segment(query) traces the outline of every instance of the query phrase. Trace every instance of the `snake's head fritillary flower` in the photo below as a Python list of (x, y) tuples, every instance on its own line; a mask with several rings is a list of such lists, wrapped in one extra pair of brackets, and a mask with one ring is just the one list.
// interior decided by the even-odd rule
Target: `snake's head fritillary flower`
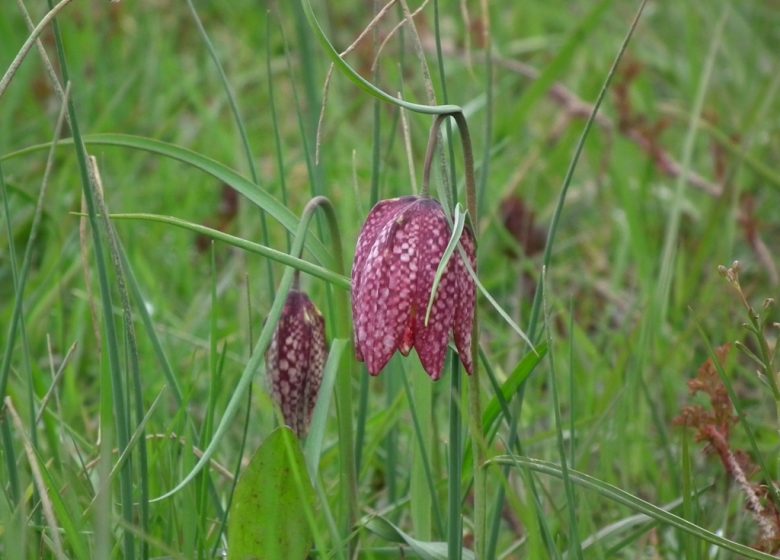
[[(435, 381), (441, 376), (451, 331), (462, 363), (470, 374), (473, 370), (471, 341), (476, 295), (475, 285), (458, 251), (454, 252), (440, 280), (427, 325), (425, 318), (436, 272), (451, 236), (451, 229), (441, 204), (427, 197), (408, 196), (400, 198), (380, 201), (371, 211), (359, 235), (352, 272), (352, 308), (357, 358), (366, 363), (368, 371), (373, 375), (379, 374), (396, 350), (407, 356), (414, 347), (425, 370)], [(476, 265), (476, 246), (472, 232), (465, 227), (459, 241), (475, 270)]]
[(268, 380), (273, 399), (281, 409), (286, 424), (292, 428), (299, 437), (304, 437), (307, 433), (321, 383), (328, 350), (326, 341), (324, 320), (320, 312), (305, 293), (292, 288), (289, 293), (275, 332), (265, 357)]

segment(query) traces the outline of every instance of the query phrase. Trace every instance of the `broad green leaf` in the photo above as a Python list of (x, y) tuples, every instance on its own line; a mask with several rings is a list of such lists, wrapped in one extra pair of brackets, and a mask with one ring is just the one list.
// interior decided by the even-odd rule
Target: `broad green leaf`
[(228, 560), (272, 559), (305, 560), (311, 548), (313, 540), (309, 526), (307, 512), (313, 511), (315, 500), (314, 490), (306, 473), (304, 457), (297, 439), (289, 428), (280, 427), (269, 435), (254, 455), (247, 469), (242, 473), (237, 486), (228, 525)]

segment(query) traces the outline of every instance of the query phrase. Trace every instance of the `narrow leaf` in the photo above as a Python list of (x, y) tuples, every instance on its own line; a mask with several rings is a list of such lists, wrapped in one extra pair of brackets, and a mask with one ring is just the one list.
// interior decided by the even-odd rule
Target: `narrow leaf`
[(111, 218), (115, 220), (138, 220), (164, 223), (195, 232), (216, 240), (224, 242), (244, 250), (258, 254), (321, 279), (343, 289), (349, 290), (350, 286), (349, 278), (310, 262), (293, 256), (287, 253), (228, 234), (218, 230), (171, 216), (141, 213), (131, 214), (111, 214)]
[[(644, 514), (660, 523), (673, 526), (695, 537), (748, 558), (759, 560), (769, 560), (775, 557), (734, 541), (725, 538), (627, 492), (615, 486), (573, 469), (569, 469), (569, 476), (572, 483), (581, 487), (592, 491), (611, 501), (621, 504), (633, 510)], [(549, 462), (522, 456), (513, 455), (496, 457), (490, 463), (526, 468), (531, 470), (559, 478), (563, 476), (560, 466)]]
[(416, 112), (426, 114), (448, 114), (462, 111), (460, 107), (455, 105), (424, 105), (408, 102), (393, 96), (380, 89), (364, 78), (343, 59), (328, 39), (316, 18), (309, 0), (301, 0), (302, 7), (312, 29), (321, 45), (336, 67), (341, 71), (352, 81), (367, 93), (388, 103)]
[[(389, 542), (404, 544), (408, 546), (418, 557), (424, 560), (447, 560), (451, 557), (448, 553), (448, 547), (446, 542), (436, 542), (420, 541), (413, 538), (401, 530), (388, 520), (380, 516), (375, 516), (363, 521), (363, 525), (381, 538)], [(471, 550), (463, 548), (462, 555), (463, 560), (475, 560), (474, 554)]]
[(431, 311), (441, 278), (455, 250), (458, 246), (465, 223), (465, 218), (466, 214), (459, 202), (454, 209), (454, 222), (452, 225), (452, 233), (441, 259), (435, 274), (429, 299), (427, 306), (424, 324), (427, 326), (429, 321)]
[[(295, 233), (299, 221), (293, 212), (265, 190), (227, 166), (205, 155), (177, 145), (150, 138), (125, 134), (108, 133), (87, 135), (82, 138), (86, 145), (100, 145), (113, 146), (145, 151), (176, 160), (196, 168), (227, 184), (265, 211), (289, 231)], [(307, 236), (305, 246), (324, 267), (333, 268), (333, 260), (330, 252), (315, 236)], [(0, 156), (0, 161), (14, 158), (48, 148), (51, 143), (45, 143), (32, 146)], [(73, 140), (62, 140), (57, 145), (65, 146), (71, 144)]]
[(323, 377), (304, 449), (306, 461), (310, 477), (315, 480), (321, 453), (333, 388), (336, 380), (342, 354), (349, 342), (344, 339), (334, 339), (331, 344), (323, 373)]

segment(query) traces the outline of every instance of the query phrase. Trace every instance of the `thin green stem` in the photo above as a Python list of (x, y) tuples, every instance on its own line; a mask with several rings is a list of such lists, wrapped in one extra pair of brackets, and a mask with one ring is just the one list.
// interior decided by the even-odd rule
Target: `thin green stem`
[[(637, 26), (646, 4), (648, 0), (641, 0), (634, 18), (600, 90), (590, 115), (581, 134), (565, 176), (562, 187), (549, 228), (543, 259), (543, 266), (549, 269), (555, 237), (566, 197), (570, 186), (585, 143), (607, 91)], [(543, 292), (543, 285), (540, 281), (537, 287), (530, 315), (528, 333), (532, 342), (536, 336)]]
[[(448, 93), (444, 67), (444, 60), (442, 49), (440, 25), (439, 6), (438, 0), (434, 0), (434, 35), (436, 50), (436, 55), (442, 98), (445, 104), (448, 103)], [(450, 199), (448, 201), (448, 208), (453, 209), (457, 196), (457, 191), (456, 168), (453, 163), (449, 167), (450, 172), (449, 183), (449, 193), (446, 188), (447, 176), (447, 170), (446, 159), (442, 149), (441, 156), (441, 168), (443, 181), (445, 182), (445, 192)], [(454, 148), (452, 140), (452, 130), (451, 123), (448, 121), (446, 125), (448, 144), (448, 151), (450, 163), (455, 161), (454, 154)]]
[[(557, 383), (557, 372), (554, 358), (555, 352), (551, 350), (548, 354), (549, 365), (549, 376), (555, 425), (556, 437), (563, 481), (565, 490), (569, 520), (569, 542), (570, 548), (569, 557), (582, 560), (582, 552), (578, 530), (576, 511), (576, 503), (573, 486), (569, 477), (569, 469), (564, 440)], [(544, 317), (547, 328), (545, 329), (548, 347), (553, 349), (553, 335), (550, 326), (552, 320), (546, 299), (543, 306)], [(542, 283), (546, 285), (547, 281), (546, 269), (542, 269)]]
[[(415, 433), (419, 448), (418, 452), (423, 469), (426, 483), (427, 483), (430, 495), (430, 506), (434, 511), (434, 520), (440, 535), (445, 533), (434, 481), (430, 466), (430, 459), (427, 448), (430, 444), (430, 438), (425, 437), (423, 425), (421, 424), (417, 408), (414, 402), (417, 395), (413, 391), (407, 377), (405, 368), (401, 368), (401, 375), (405, 392), (410, 405), (410, 409)], [(426, 392), (423, 397), (430, 400), (430, 394)], [(430, 408), (429, 402), (425, 408), (427, 412)], [(425, 385), (430, 388), (430, 383)]]
[(448, 556), (450, 560), (460, 560), (462, 556), (461, 465), (461, 424), (460, 401), (460, 374), (459, 361), (453, 357), (451, 371), (450, 409), (449, 418), (449, 473), (448, 484), (449, 506), (448, 537)]
[[(36, 41), (45, 28), (50, 24), (56, 24), (55, 19), (58, 13), (69, 4), (72, 0), (61, 0), (58, 4), (54, 5), (50, 0), (49, 5), (49, 11), (34, 28), (24, 43), (0, 80), (0, 98), (4, 94), (13, 78)], [(67, 82), (67, 78), (63, 81)]]
[[(358, 514), (357, 485), (357, 475), (354, 452), (351, 384), (353, 372), (353, 360), (347, 360), (345, 366), (340, 369), (336, 384), (336, 399), (339, 434), (339, 452), (341, 467), (341, 485), (347, 491), (342, 493), (345, 502), (345, 534), (350, 534)], [(344, 256), (337, 216), (333, 205), (327, 198), (319, 196), (312, 199), (304, 210), (304, 216), (309, 212), (313, 213), (315, 209), (321, 209), (325, 216), (330, 232), (330, 239), (333, 246), (336, 272), (345, 275)], [(350, 308), (345, 291), (338, 291), (336, 297), (336, 337), (347, 339), (351, 338), (350, 315)]]
[[(192, 1), (186, 0), (187, 4), (211, 58), (218, 72), (226, 94), (230, 108), (237, 126), (245, 158), (253, 181), (256, 185), (260, 185), (259, 177), (252, 153), (246, 128), (238, 106), (238, 102), (220, 60)], [(264, 245), (268, 245), (269, 235), (266, 213), (261, 207), (260, 211), (261, 239)], [(269, 294), (273, 294), (275, 284), (272, 263), (266, 260), (266, 275), (268, 284)]]
[[(466, 188), (467, 206), (473, 223), (476, 227), (478, 217), (477, 196), (477, 191), (474, 168), (473, 149), (466, 118), (461, 110), (452, 114), (458, 127), (461, 137), (464, 161), (464, 172), (466, 183)], [(474, 231), (475, 235), (479, 232)]]
[[(13, 440), (6, 411), (0, 407), (0, 435), (6, 463), (6, 468), (10, 498), (13, 506), (17, 506), (21, 497), (21, 493)], [(16, 330), (13, 326), (18, 322), (18, 318), (14, 318), (9, 326), (10, 331), (8, 335), (0, 375), (0, 398), (5, 398), (5, 388), (10, 368), (13, 341), (13, 336)], [(6, 221), (10, 226), (11, 218), (8, 208), (6, 187), (2, 167), (0, 165), (0, 194), (2, 195)], [(20, 303), (21, 295), (17, 295), (17, 307)], [(15, 310), (13, 314), (17, 315), (21, 312)], [(13, 240), (9, 237), (9, 246)]]
[(479, 187), (478, 206), (480, 210), (484, 207), (484, 199), (486, 192), (486, 187), (489, 174), (492, 147), (493, 121), (493, 104), (494, 100), (493, 89), (493, 57), (492, 46), (489, 29), (489, 14), (485, 13), (483, 17), (487, 22), (484, 35), (485, 45), (484, 59), (485, 83), (485, 93), (486, 97), (485, 110), (485, 126), (483, 156), (481, 164)]
[[(472, 329), (471, 352), (473, 359), (473, 371), (469, 379), (469, 424), (471, 433), (474, 465), (474, 544), (477, 558), (483, 558), (486, 529), (486, 508), (485, 499), (486, 485), (485, 472), (483, 467), (486, 455), (481, 426), (482, 414), (481, 410), (479, 364), (479, 326), (478, 309), (475, 305)], [(478, 200), (473, 157), (473, 148), (466, 118), (462, 111), (453, 115), (459, 130), (463, 152), (467, 205), (473, 228), (475, 239), (478, 235)]]
[[(381, 157), (380, 153), (381, 135), (381, 101), (377, 99), (374, 103), (373, 112), (373, 139), (371, 184), (370, 195), (372, 203), (372, 207), (379, 199), (379, 190), (381, 175)], [(374, 70), (374, 80), (378, 79), (378, 69)]]
[(469, 391), (470, 425), (473, 452), (474, 486), (474, 545), (477, 558), (483, 558), (486, 530), (486, 505), (485, 501), (486, 481), (484, 466), (485, 456), (484, 441), (482, 436), (481, 425), (480, 381), (477, 370), (479, 361), (478, 356), (478, 345), (477, 340), (478, 328), (477, 313), (475, 308), (475, 317), (472, 338), (472, 352), (474, 367), (474, 371), (469, 378)]
[[(277, 169), (280, 186), (282, 202), (286, 208), (288, 205), (288, 197), (285, 173), (284, 159), (280, 134), (276, 110), (274, 86), (273, 74), (271, 66), (271, 46), (270, 42), (271, 32), (271, 15), (269, 10), (266, 14), (267, 19), (266, 34), (266, 66), (270, 112), (274, 137), (275, 152), (277, 163)], [(291, 240), (289, 231), (286, 231), (287, 247), (289, 252)]]
[[(543, 259), (543, 266), (549, 270), (555, 237), (566, 197), (585, 143), (607, 91), (637, 26), (647, 1), (641, 0), (640, 4), (629, 28), (602, 86), (592, 110), (578, 141), (564, 179), (563, 184), (549, 228)], [(532, 342), (537, 336), (544, 286), (540, 281), (537, 287), (530, 314), (528, 332), (528, 337)], [(515, 407), (514, 418), (511, 426), (508, 447), (512, 450), (520, 445), (517, 421), (521, 414), (525, 388), (523, 384), (515, 401)], [(504, 489), (500, 487), (496, 502), (496, 511), (500, 512), (505, 499)], [(494, 518), (494, 526), (501, 521), (497, 514)], [(492, 539), (490, 545), (492, 551), (495, 546), (495, 539)], [(497, 534), (494, 529), (493, 535)]]

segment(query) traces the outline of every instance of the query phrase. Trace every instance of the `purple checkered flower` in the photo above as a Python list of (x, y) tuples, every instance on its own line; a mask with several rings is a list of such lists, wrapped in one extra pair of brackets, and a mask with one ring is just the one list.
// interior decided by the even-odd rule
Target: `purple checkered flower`
[[(427, 325), (425, 316), (436, 272), (451, 236), (451, 230), (442, 207), (437, 201), (426, 197), (408, 196), (379, 202), (371, 211), (359, 235), (352, 272), (352, 308), (357, 359), (365, 362), (371, 375), (379, 374), (396, 350), (406, 356), (414, 347), (425, 370), (435, 381), (441, 376), (451, 331), (461, 360), (467, 371), (472, 374), (471, 338), (476, 296), (475, 285), (458, 251), (453, 254), (441, 278)], [(473, 235), (467, 227), (461, 235), (460, 244), (469, 258), (471, 267), (476, 270), (476, 247)]]
[(286, 424), (292, 428), (299, 437), (304, 437), (307, 433), (322, 380), (323, 371), (328, 351), (326, 341), (324, 320), (320, 312), (305, 293), (292, 288), (289, 293), (275, 332), (265, 357), (268, 382), (274, 400), (280, 408)]

